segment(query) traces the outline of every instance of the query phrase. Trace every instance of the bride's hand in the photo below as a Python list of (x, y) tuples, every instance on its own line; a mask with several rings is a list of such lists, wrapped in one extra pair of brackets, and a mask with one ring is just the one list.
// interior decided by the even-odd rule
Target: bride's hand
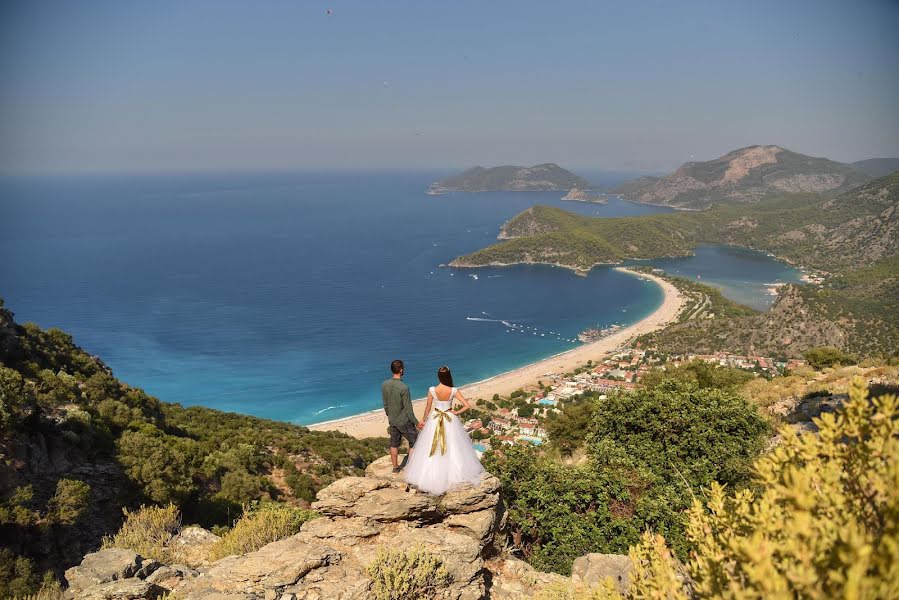
[(425, 424), (424, 421), (420, 421), (416, 426), (418, 430), (422, 430)]

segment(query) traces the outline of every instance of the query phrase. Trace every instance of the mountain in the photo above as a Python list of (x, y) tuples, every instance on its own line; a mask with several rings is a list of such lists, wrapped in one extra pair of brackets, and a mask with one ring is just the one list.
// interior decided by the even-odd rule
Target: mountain
[(615, 187), (610, 191), (633, 201), (683, 208), (704, 209), (716, 203), (753, 203), (786, 193), (809, 192), (841, 192), (866, 182), (872, 177), (850, 165), (792, 152), (778, 146), (748, 146), (731, 152), (711, 161), (686, 163), (673, 173), (663, 177), (644, 177)]
[[(671, 351), (707, 351), (724, 350), (798, 354), (812, 346), (833, 345), (866, 355), (891, 354), (899, 345), (899, 172), (873, 181), (832, 198), (814, 194), (788, 194), (753, 204), (719, 205), (703, 212), (691, 211), (620, 218), (597, 218), (579, 215), (553, 207), (534, 206), (504, 223), (497, 244), (451, 261), (450, 267), (470, 267), (541, 263), (562, 266), (584, 275), (596, 264), (615, 264), (627, 258), (648, 259), (689, 254), (700, 243), (730, 244), (766, 251), (798, 264), (831, 273), (823, 286), (788, 287), (769, 314), (736, 319), (716, 319), (669, 328), (656, 337), (657, 345)], [(668, 335), (677, 328), (676, 339)]]
[(566, 191), (572, 188), (591, 188), (591, 183), (552, 162), (529, 167), (515, 166), (502, 166), (486, 168), (478, 166), (436, 182), (429, 187), (428, 194), (439, 194), (449, 192), (525, 191)]
[(881, 177), (899, 171), (899, 158), (875, 158), (855, 162), (850, 164), (854, 169), (873, 177)]

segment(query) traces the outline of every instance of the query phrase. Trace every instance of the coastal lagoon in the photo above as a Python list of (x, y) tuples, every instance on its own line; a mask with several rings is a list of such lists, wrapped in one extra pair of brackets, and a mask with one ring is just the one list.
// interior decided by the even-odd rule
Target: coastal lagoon
[[(102, 357), (120, 378), (166, 401), (198, 405), (306, 424), (360, 413), (381, 406), (379, 388), (392, 358), (403, 358), (414, 397), (423, 396), (439, 365), (450, 364), (458, 384), (470, 383), (577, 346), (576, 335), (586, 327), (633, 323), (651, 313), (662, 301), (662, 291), (651, 282), (599, 266), (584, 278), (560, 268), (531, 266), (471, 270), (442, 268), (437, 265), (492, 243), (502, 223), (530, 205), (548, 204), (591, 216), (614, 217), (669, 211), (611, 198), (606, 205), (559, 201), (560, 193), (497, 193), (424, 195), (427, 185), (444, 174), (429, 172), (270, 173), (4, 179), (0, 185), (0, 295), (20, 320), (66, 329), (83, 348)], [(667, 270), (719, 286), (728, 297), (763, 309), (771, 300), (765, 284), (798, 280), (798, 271), (761, 253), (713, 246), (699, 248), (695, 257), (652, 261)]]

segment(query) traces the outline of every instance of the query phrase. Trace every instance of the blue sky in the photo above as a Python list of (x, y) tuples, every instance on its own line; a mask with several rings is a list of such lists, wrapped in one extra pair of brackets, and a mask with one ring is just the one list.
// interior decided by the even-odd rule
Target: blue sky
[(676, 0), (595, 0), (587, 2), (383, 1), (80, 0), (76, 1), (6, 0), (0, 7), (0, 172), (191, 170), (241, 168), (447, 167), (554, 161), (573, 168), (621, 170), (665, 170), (692, 158), (703, 160), (751, 143), (778, 144), (800, 152), (847, 161), (899, 154), (899, 2), (892, 0)]

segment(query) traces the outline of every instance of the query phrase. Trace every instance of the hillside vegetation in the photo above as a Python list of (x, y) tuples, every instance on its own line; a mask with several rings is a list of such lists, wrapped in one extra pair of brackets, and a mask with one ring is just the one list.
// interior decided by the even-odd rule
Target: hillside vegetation
[(219, 411), (162, 402), (116, 379), (105, 365), (79, 348), (70, 336), (57, 329), (42, 329), (35, 324), (16, 325), (0, 300), (0, 512), (0, 573), (15, 561), (24, 581), (51, 567), (58, 572), (97, 547), (103, 535), (115, 531), (122, 518), (122, 508), (146, 503), (178, 505), (186, 521), (207, 526), (230, 525), (251, 500), (277, 499), (305, 506), (318, 489), (341, 477), (361, 473), (370, 461), (386, 452), (386, 439), (358, 440), (339, 433), (310, 431), (303, 427)]

